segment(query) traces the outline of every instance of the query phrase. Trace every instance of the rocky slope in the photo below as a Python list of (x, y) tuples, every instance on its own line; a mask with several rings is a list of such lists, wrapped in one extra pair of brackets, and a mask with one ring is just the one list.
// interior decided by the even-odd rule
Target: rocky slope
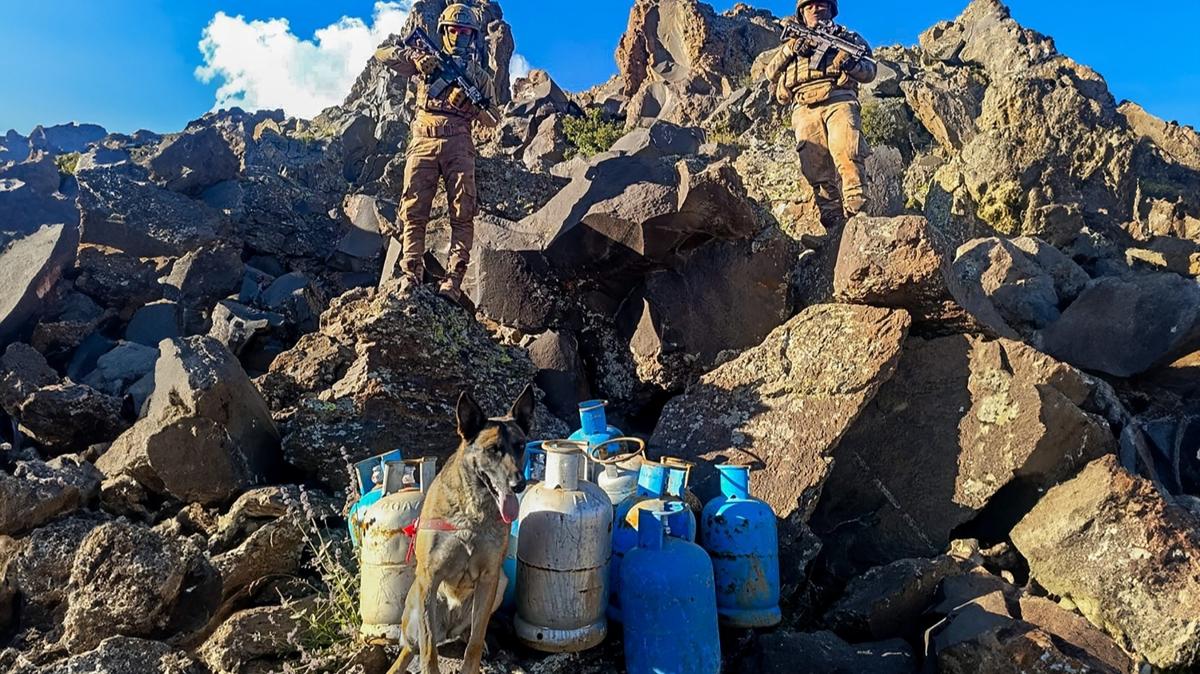
[[(109, 134), (94, 125), (54, 127), (0, 137), (0, 591), (0, 668), (17, 673), (383, 671), (387, 653), (353, 644), (353, 575), (342, 532), (349, 462), (388, 449), (443, 456), (453, 448), (452, 401), (465, 388), (495, 414), (529, 380), (539, 386), (538, 437), (559, 437), (575, 426), (575, 401), (607, 397), (619, 426), (650, 439), (651, 452), (697, 460), (694, 490), (710, 497), (715, 461), (752, 465), (753, 487), (780, 515), (786, 620), (778, 630), (724, 638), (726, 671), (897, 672), (1189, 672), (1200, 666), (1200, 134), (1113, 99), (1100, 75), (1057, 51), (1052, 39), (1018, 25), (997, 0), (973, 0), (957, 19), (929, 28), (914, 47), (880, 47), (880, 78), (863, 92), (872, 210), (848, 223), (821, 223), (781, 116), (756, 76), (779, 39), (774, 16), (741, 4), (722, 14), (695, 0), (636, 0), (616, 53), (619, 76), (587, 92), (567, 94), (542, 70), (515, 82), (500, 128), (479, 138), (480, 215), (469, 287), (474, 316), (423, 289), (404, 295), (387, 282), (396, 251), (379, 232), (393, 225), (409, 122), (408, 85), (368, 65), (343, 104), (305, 121), (274, 111), (208, 113), (178, 133)], [(515, 648), (499, 628), (487, 672), (608, 672), (622, 668), (619, 641), (578, 656), (541, 657)], [(484, 1), (491, 60), (507, 65), (513, 36), (497, 2)], [(428, 25), (446, 0), (417, 0), (410, 20)], [(435, 213), (434, 240), (446, 237), (445, 208)]]

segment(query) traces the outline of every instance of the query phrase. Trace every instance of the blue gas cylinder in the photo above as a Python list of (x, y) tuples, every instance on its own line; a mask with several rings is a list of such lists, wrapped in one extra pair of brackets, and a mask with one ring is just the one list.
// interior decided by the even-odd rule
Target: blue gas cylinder
[[(502, 610), (506, 613), (513, 613), (516, 603), (517, 545), (519, 533), (520, 517), (511, 524), (509, 544), (502, 566), (507, 582), (503, 595)], [(530, 486), (543, 480), (545, 475), (546, 453), (543, 447), (543, 441), (536, 441), (527, 443), (523, 460), (523, 476), (526, 481), (526, 489), (517, 495), (520, 501)]]
[(657, 511), (639, 510), (638, 545), (626, 554), (621, 573), (621, 602), (625, 608), (624, 643), (627, 671), (631, 674), (718, 674), (722, 668), (713, 569), (709, 556), (700, 546), (674, 534), (687, 527), (686, 507), (677, 502), (670, 509)]
[(716, 467), (719, 472), (721, 495), (709, 502), (702, 512), (701, 542), (711, 557), (716, 581), (718, 609), (722, 625), (739, 628), (754, 628), (775, 626), (781, 621), (778, 539), (776, 517), (768, 503), (749, 495), (749, 468), (744, 466), (722, 465)]
[[(580, 428), (570, 435), (569, 440), (585, 442), (591, 447), (622, 436), (622, 431), (614, 426), (608, 424), (606, 414), (607, 400), (591, 400), (582, 402), (578, 405), (581, 424)], [(589, 474), (587, 479), (592, 480), (595, 476)]]
[(360, 542), (363, 525), (363, 517), (367, 510), (383, 496), (382, 476), (384, 467), (387, 463), (403, 461), (402, 451), (398, 449), (362, 460), (354, 464), (355, 488), (358, 496), (351, 505), (347, 514), (347, 523), (353, 548), (357, 548)]
[[(619, 587), (621, 582), (620, 569), (624, 554), (638, 544), (638, 526), (641, 511), (662, 511), (672, 504), (683, 503), (683, 494), (687, 487), (687, 478), (692, 464), (668, 457), (664, 457), (659, 461), (644, 460), (639, 472), (637, 492), (634, 497), (623, 502), (616, 510), (613, 527), (612, 558), (610, 564), (610, 584), (612, 588), (607, 614), (611, 621), (622, 622)], [(696, 539), (697, 528), (695, 515), (687, 507), (681, 509), (680, 522), (675, 526), (679, 536), (692, 542)]]

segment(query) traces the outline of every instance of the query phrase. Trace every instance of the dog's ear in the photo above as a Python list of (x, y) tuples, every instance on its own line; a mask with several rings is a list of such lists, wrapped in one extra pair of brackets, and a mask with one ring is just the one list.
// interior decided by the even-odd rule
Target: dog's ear
[(484, 427), (487, 421), (486, 415), (472, 396), (464, 391), (457, 402), (456, 416), (458, 433), (464, 440), (469, 442), (475, 439)]
[(516, 422), (523, 432), (528, 435), (531, 431), (535, 408), (535, 399), (533, 385), (528, 385), (514, 403), (509, 414)]

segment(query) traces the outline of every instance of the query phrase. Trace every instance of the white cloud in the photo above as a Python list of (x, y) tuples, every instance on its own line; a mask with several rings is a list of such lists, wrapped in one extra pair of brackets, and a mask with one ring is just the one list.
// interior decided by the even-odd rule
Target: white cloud
[(509, 63), (510, 73), (510, 84), (514, 82), (519, 78), (527, 76), (532, 67), (528, 60), (522, 55), (518, 53), (514, 53)]
[(199, 45), (205, 64), (197, 68), (195, 74), (204, 83), (219, 82), (214, 109), (237, 106), (249, 110), (283, 108), (289, 115), (311, 118), (327, 107), (340, 104), (377, 47), (389, 34), (402, 32), (413, 0), (379, 1), (375, 3), (370, 24), (359, 18), (345, 17), (315, 32), (312, 39), (303, 40), (293, 33), (287, 18), (248, 21), (240, 15), (233, 18), (219, 11), (205, 29)]

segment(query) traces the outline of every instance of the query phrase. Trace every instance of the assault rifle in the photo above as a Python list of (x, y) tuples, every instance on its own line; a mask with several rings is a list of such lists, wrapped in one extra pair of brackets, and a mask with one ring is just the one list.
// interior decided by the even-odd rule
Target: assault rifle
[(491, 100), (469, 76), (463, 67), (450, 55), (443, 52), (424, 29), (418, 26), (402, 41), (405, 47), (427, 53), (437, 58), (439, 62), (439, 68), (428, 77), (428, 95), (435, 99), (442, 100), (453, 87), (458, 87), (472, 104), (480, 110), (481, 116), (489, 116), (493, 122), (498, 119)]
[(796, 21), (785, 21), (783, 25), (783, 31), (780, 42), (785, 42), (793, 36), (813, 46), (815, 51), (810, 58), (810, 67), (814, 70), (819, 70), (822, 62), (831, 49), (842, 51), (856, 61), (865, 61), (872, 64), (877, 63), (868, 54), (869, 49), (865, 46), (851, 41), (836, 34), (832, 22), (827, 22), (811, 28)]

